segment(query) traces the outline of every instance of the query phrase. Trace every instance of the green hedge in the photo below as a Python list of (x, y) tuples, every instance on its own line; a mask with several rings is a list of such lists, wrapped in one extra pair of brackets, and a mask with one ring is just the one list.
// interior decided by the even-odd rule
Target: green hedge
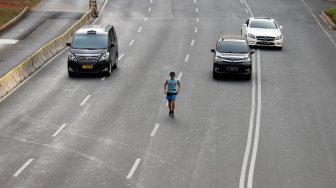
[(336, 24), (336, 7), (332, 7), (330, 8), (325, 11), (326, 15), (328, 15), (335, 24)]

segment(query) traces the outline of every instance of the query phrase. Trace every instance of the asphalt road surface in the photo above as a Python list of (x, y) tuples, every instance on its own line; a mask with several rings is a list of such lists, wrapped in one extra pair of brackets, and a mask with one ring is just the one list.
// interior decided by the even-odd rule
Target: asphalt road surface
[[(110, 77), (84, 76), (69, 78), (66, 71), (67, 50), (61, 53), (8, 97), (0, 103), (0, 186), (6, 188), (82, 187), (192, 188), (253, 188), (327, 188), (336, 187), (336, 113), (335, 32), (326, 27), (318, 14), (325, 8), (335, 4), (320, 0), (255, 0), (251, 1), (211, 0), (110, 0), (104, 5), (97, 24), (111, 24), (115, 26), (119, 39), (119, 58), (118, 67)], [(258, 49), (253, 58), (253, 77), (251, 81), (235, 78), (212, 80), (212, 54), (210, 50), (215, 44), (220, 34), (239, 34), (242, 23), (251, 15), (273, 17), (282, 25), (285, 43), (282, 51), (270, 49)], [(181, 94), (177, 97), (176, 118), (170, 118), (163, 93), (163, 83), (172, 70), (176, 72), (182, 84)]]
[[(0, 33), (0, 76), (2, 77), (8, 72), (30, 56), (48, 42), (61, 35), (83, 15), (88, 9), (89, 5), (87, 0), (78, 0), (74, 1), (70, 0), (44, 0), (36, 6), (34, 10), (30, 11), (14, 25)], [(99, 7), (103, 2), (103, 0), (98, 0)]]

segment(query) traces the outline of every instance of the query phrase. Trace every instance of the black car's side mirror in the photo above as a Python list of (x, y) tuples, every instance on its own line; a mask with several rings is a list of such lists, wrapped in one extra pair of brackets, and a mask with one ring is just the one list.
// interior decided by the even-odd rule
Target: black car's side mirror
[(251, 49), (251, 54), (254, 54), (255, 52), (255, 50), (253, 49)]
[(110, 45), (112, 47), (116, 46), (116, 43), (115, 42), (111, 42)]
[(216, 53), (215, 49), (211, 49), (210, 52)]
[(71, 47), (71, 43), (66, 43), (66, 47), (67, 46)]

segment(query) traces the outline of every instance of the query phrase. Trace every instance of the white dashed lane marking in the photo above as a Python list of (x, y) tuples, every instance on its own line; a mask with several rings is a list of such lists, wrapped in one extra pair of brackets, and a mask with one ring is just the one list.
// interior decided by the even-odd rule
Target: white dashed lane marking
[(141, 25), (138, 30), (138, 32), (141, 32), (143, 28)]
[(198, 18), (196, 18), (196, 22), (199, 22), (200, 19)]
[(184, 73), (180, 72), (177, 78), (177, 80), (181, 80), (181, 78), (183, 74)]
[(0, 44), (15, 44), (20, 40), (7, 39), (0, 39)]
[(142, 160), (139, 158), (137, 158), (134, 164), (126, 178), (127, 179), (131, 179), (140, 162)]
[(81, 106), (82, 106), (88, 101), (91, 96), (92, 95), (88, 95), (83, 101), (80, 105)]
[(195, 40), (192, 40), (190, 45), (193, 46), (194, 46), (195, 42)]
[(124, 56), (124, 54), (121, 54), (118, 59), (119, 60), (121, 60)]
[(184, 62), (188, 62), (190, 55), (188, 53), (185, 58)]
[(151, 7), (149, 7), (148, 10), (148, 12), (151, 12)]
[(64, 124), (51, 136), (54, 137), (55, 137), (65, 128), (66, 124)]
[(197, 8), (194, 10), (197, 12), (199, 12), (199, 9)]
[(29, 159), (15, 174), (12, 176), (17, 177), (19, 175), (20, 175), (21, 172), (35, 159)]
[(134, 42), (134, 40), (132, 40), (129, 44), (129, 46), (132, 46)]
[(157, 129), (158, 131), (159, 125), (158, 123), (157, 123), (152, 131), (150, 136), (152, 137), (155, 136)]
[(196, 27), (194, 31), (196, 34), (198, 32), (198, 28)]
[(144, 22), (147, 22), (148, 18), (149, 17), (145, 17), (144, 20)]

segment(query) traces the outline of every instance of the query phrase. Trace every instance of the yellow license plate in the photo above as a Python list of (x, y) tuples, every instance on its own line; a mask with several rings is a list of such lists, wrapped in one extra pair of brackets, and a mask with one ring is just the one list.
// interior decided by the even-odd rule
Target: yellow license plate
[(88, 64), (86, 65), (82, 65), (82, 69), (93, 69), (93, 65), (92, 64)]

